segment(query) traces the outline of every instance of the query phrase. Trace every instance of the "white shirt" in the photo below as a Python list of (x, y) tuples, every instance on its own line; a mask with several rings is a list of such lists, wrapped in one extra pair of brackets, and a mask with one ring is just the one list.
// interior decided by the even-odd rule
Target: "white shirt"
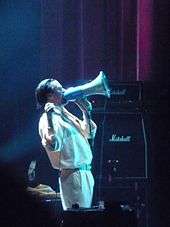
[[(91, 164), (92, 158), (92, 152), (90, 146), (88, 142), (88, 138), (90, 138), (89, 127), (88, 123), (85, 119), (81, 120), (76, 117), (69, 112), (63, 107), (55, 106), (52, 113), (52, 120), (55, 137), (55, 145), (53, 149), (50, 147), (45, 145), (44, 140), (44, 136), (48, 129), (48, 125), (47, 114), (43, 113), (40, 119), (39, 124), (39, 133), (42, 140), (42, 144), (47, 152), (53, 168), (59, 169), (74, 168), (78, 168), (85, 164)], [(94, 138), (97, 128), (95, 123), (92, 120), (90, 124), (91, 126), (91, 136)], [(60, 152), (60, 156), (59, 165), (55, 164), (55, 156), (56, 152)]]

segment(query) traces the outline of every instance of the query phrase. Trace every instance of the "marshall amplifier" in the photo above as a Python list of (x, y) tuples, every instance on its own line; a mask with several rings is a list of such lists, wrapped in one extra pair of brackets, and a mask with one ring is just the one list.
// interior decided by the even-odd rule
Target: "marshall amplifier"
[(141, 113), (116, 113), (106, 112), (104, 113), (93, 113), (92, 116), (98, 127), (93, 149), (94, 150), (93, 155), (93, 166), (96, 166), (93, 170), (96, 177), (102, 179), (103, 182), (110, 182), (114, 178), (139, 179), (148, 178), (148, 162), (147, 139), (144, 119)]
[(93, 104), (93, 106), (94, 112), (98, 112), (109, 111), (113, 112), (114, 111), (119, 111), (123, 112), (131, 110), (132, 111), (138, 111), (141, 109), (142, 89), (142, 83), (138, 81), (138, 82), (129, 83), (121, 82), (116, 82), (110, 81), (110, 85), (111, 95), (110, 99), (107, 98), (103, 96), (94, 96), (90, 98), (90, 100)]
[(128, 180), (114, 179), (111, 183), (106, 185), (102, 184), (100, 190), (100, 200), (106, 201), (104, 202), (107, 203), (107, 201), (113, 201), (117, 202), (121, 201), (121, 203), (128, 206), (135, 211), (138, 224), (138, 227), (149, 227), (150, 221), (149, 215), (150, 211), (149, 203), (148, 199), (149, 195), (149, 184), (150, 183), (145, 180), (136, 181), (134, 180)]
[(129, 207), (123, 205), (117, 202), (112, 201), (108, 201), (110, 202), (107, 202), (105, 208), (103, 209), (94, 208), (88, 209), (89, 208), (79, 209), (70, 209), (66, 211), (63, 212), (63, 220), (61, 224), (62, 227), (68, 227), (72, 226), (79, 227), (95, 227), (93, 226), (101, 227), (105, 226), (116, 227), (137, 227), (137, 220), (135, 211)]

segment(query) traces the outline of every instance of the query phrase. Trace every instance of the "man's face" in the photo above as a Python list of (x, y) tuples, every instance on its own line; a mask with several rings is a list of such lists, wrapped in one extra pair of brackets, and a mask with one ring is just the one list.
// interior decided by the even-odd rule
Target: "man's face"
[(63, 89), (62, 85), (56, 80), (55, 80), (51, 82), (51, 86), (53, 91), (53, 93), (49, 93), (47, 96), (47, 102), (51, 102), (55, 104), (56, 105), (61, 105), (63, 101), (63, 96), (65, 89)]

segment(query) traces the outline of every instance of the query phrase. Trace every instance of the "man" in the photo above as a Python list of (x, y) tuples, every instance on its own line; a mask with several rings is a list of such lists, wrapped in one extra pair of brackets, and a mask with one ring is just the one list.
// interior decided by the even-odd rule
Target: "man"
[(92, 152), (89, 144), (88, 139), (93, 139), (95, 136), (97, 125), (91, 120), (89, 120), (89, 115), (92, 108), (91, 103), (85, 99), (74, 101), (82, 111), (82, 121), (68, 111), (66, 110), (63, 95), (65, 91), (60, 83), (54, 79), (46, 79), (41, 81), (37, 87), (35, 92), (38, 105), (43, 106), (45, 111), (42, 115), (39, 122), (39, 133), (41, 137), (43, 145), (51, 162), (52, 166), (60, 171), (59, 183), (62, 205), (64, 210), (70, 208), (77, 203), (79, 207), (89, 208), (91, 205), (93, 193), (94, 181), (91, 171)]

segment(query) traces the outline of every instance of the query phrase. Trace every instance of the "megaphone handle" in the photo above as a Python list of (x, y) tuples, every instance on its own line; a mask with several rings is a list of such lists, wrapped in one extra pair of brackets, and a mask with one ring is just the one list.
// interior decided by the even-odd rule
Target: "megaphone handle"
[(75, 102), (83, 112), (83, 115), (86, 115), (83, 117), (85, 117), (88, 124), (89, 130), (90, 139), (88, 139), (89, 143), (91, 147), (92, 150), (94, 142), (93, 138), (92, 133), (91, 119), (92, 121), (91, 114), (92, 106), (90, 102), (88, 101), (87, 97), (83, 99), (79, 99), (75, 100)]
[(91, 121), (92, 120), (91, 116), (91, 112), (89, 111), (88, 110), (87, 115), (88, 120), (89, 132), (90, 138), (88, 140), (91, 148), (93, 151), (94, 141), (92, 134), (92, 130)]

